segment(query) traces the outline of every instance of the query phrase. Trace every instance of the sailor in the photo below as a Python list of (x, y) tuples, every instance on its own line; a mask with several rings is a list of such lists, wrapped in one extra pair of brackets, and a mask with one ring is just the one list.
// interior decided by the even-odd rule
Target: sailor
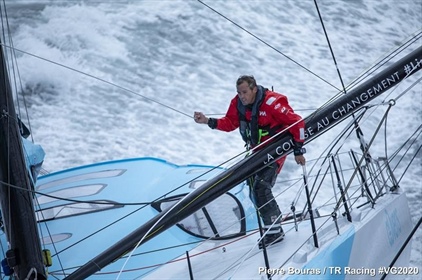
[[(287, 129), (291, 133), (293, 140), (293, 148), (296, 164), (305, 165), (304, 148), (303, 150), (304, 136), (304, 121), (289, 105), (287, 97), (281, 94), (277, 93), (257, 84), (253, 76), (244, 75), (239, 77), (236, 82), (237, 94), (232, 100), (225, 116), (219, 119), (206, 117), (202, 112), (194, 112), (194, 119), (196, 123), (207, 124), (210, 128), (228, 132), (239, 128), (240, 133), (247, 147), (258, 149), (265, 144), (257, 146), (270, 138), (278, 132)], [(269, 164), (248, 180), (248, 184), (251, 189), (251, 197), (261, 216), (264, 226), (263, 230), (267, 233), (264, 237), (260, 247), (283, 240), (284, 234), (281, 224), (281, 212), (272, 192), (272, 188), (281, 169), (285, 161), (286, 157), (284, 156), (279, 159)]]

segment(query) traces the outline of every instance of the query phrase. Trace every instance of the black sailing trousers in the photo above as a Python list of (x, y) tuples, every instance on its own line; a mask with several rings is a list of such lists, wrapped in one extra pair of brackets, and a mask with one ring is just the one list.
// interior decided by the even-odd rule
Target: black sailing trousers
[[(267, 234), (276, 234), (281, 232), (281, 212), (277, 203), (274, 198), (272, 191), (272, 188), (274, 185), (277, 177), (278, 165), (275, 161), (274, 163), (268, 165), (253, 176), (248, 182), (251, 189), (251, 197), (257, 209), (259, 209), (259, 213), (263, 222), (265, 231), (268, 230)], [(271, 226), (274, 222), (274, 224), (271, 228)]]

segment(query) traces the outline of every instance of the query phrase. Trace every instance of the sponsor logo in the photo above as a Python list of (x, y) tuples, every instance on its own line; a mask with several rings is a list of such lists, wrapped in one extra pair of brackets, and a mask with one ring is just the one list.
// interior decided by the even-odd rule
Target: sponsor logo
[(259, 116), (266, 116), (266, 112), (264, 111), (259, 111)]
[(268, 98), (268, 100), (266, 102), (267, 105), (271, 105), (276, 99), (275, 97), (272, 97)]
[(402, 230), (399, 218), (397, 209), (393, 209), (395, 210), (389, 211), (385, 210), (385, 226), (388, 239), (390, 246), (394, 245), (394, 244), (400, 236)]

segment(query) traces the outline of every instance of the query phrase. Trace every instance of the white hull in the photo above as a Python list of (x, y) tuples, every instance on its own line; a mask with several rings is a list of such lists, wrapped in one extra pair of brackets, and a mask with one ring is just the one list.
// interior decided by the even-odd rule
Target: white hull
[[(302, 221), (298, 227), (298, 231), (295, 231), (293, 222), (283, 225), (286, 232), (285, 240), (268, 248), (270, 271), (273, 275), (273, 279), (306, 279), (314, 277), (314, 279), (365, 279), (370, 278), (379, 279), (383, 267), (387, 268), (407, 238), (412, 228), (408, 204), (405, 193), (384, 195), (372, 209), (369, 203), (359, 209), (353, 209), (351, 223), (344, 217), (338, 219), (338, 223), (340, 234), (337, 235), (336, 227), (331, 217), (321, 217), (316, 220), (319, 248), (315, 248), (309, 220)], [(209, 241), (197, 247), (189, 252), (194, 279), (267, 279), (262, 250), (258, 249), (256, 242), (260, 237), (256, 231), (249, 236), (228, 241)], [(185, 254), (180, 261), (167, 264), (146, 277), (145, 279), (189, 279), (188, 267)], [(399, 267), (406, 266), (409, 262), (411, 246), (407, 246), (394, 266)], [(397, 279), (403, 279), (403, 275), (396, 275)], [(392, 279), (391, 275), (386, 279)]]

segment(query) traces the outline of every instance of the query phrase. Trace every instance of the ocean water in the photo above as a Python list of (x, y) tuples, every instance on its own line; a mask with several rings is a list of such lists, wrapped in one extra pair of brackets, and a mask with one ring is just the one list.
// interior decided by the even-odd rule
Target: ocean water
[[(211, 130), (205, 125), (195, 124), (192, 118), (194, 111), (201, 111), (212, 117), (222, 116), (235, 93), (235, 80), (242, 74), (253, 74), (259, 83), (287, 95), (293, 108), (304, 117), (336, 95), (342, 87), (339, 73), (346, 86), (380, 59), (422, 30), (422, 0), (351, 0), (317, 1), (336, 62), (335, 64), (313, 1), (273, 0), (221, 1), (168, 0), (142, 1), (29, 1), (11, 0), (4, 3), (16, 53), (21, 83), (18, 87), (21, 119), (31, 124), (33, 141), (42, 145), (46, 153), (44, 168), (51, 172), (90, 163), (124, 158), (148, 156), (162, 158), (177, 164), (197, 163), (218, 165), (243, 152), (243, 144), (238, 132), (225, 133)], [(419, 73), (412, 78), (379, 98), (376, 102), (399, 98), (390, 113), (387, 125), (387, 148), (382, 135), (376, 139), (372, 153), (381, 156), (394, 153), (422, 124), (422, 88), (420, 83), (402, 96), (399, 95), (420, 77)], [(422, 162), (420, 151), (400, 182), (402, 189), (407, 192), (414, 223), (422, 216)], [(336, 128), (307, 145), (307, 159), (316, 159), (341, 129)], [(387, 106), (379, 106), (382, 110), (373, 112), (363, 120), (362, 128), (368, 140), (371, 136)], [(422, 236), (420, 228), (413, 240), (411, 264), (422, 270)], [(299, 175), (301, 170), (289, 159), (280, 177)], [(403, 54), (422, 44), (421, 38)], [(418, 151), (414, 147), (407, 160)]]

